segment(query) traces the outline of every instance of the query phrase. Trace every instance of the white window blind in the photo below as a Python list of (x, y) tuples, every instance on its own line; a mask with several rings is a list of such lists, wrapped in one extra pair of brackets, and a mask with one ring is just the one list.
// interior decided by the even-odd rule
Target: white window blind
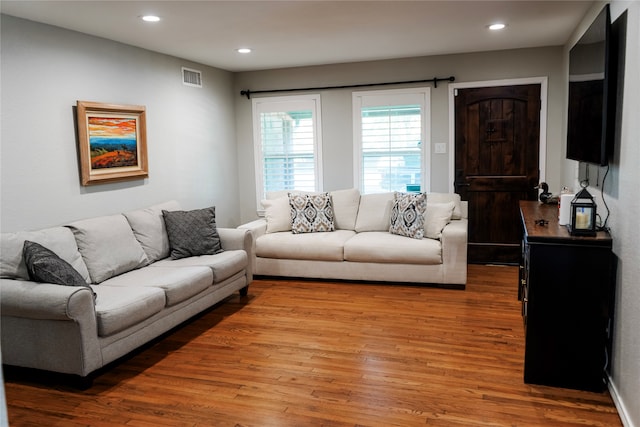
[(426, 191), (425, 185), (426, 165), (425, 156), (426, 126), (428, 114), (428, 87), (418, 89), (364, 92), (354, 93), (354, 131), (356, 155), (355, 179), (363, 194), (391, 191)]
[(319, 95), (300, 96), (254, 99), (253, 104), (255, 150), (256, 154), (257, 187), (256, 192), (258, 201), (262, 200), (268, 191), (290, 190), (319, 191), (321, 182), (320, 157)]

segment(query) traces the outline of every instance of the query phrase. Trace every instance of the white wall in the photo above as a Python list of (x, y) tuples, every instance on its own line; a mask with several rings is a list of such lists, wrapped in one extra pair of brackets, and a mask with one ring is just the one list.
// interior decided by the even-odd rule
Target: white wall
[[(1, 173), (1, 231), (32, 229), (62, 224), (77, 219), (135, 209), (171, 199), (177, 199), (185, 210), (216, 205), (218, 224), (238, 226), (237, 176), (232, 81), (232, 73), (200, 65), (107, 40), (8, 16), (2, 14), (1, 31)], [(149, 171), (149, 179), (82, 187), (80, 183), (73, 108), (78, 100), (146, 106)], [(181, 66), (203, 71), (203, 89), (182, 85)]]
[[(613, 350), (611, 365), (612, 381), (610, 387), (625, 426), (640, 427), (640, 245), (640, 235), (636, 213), (640, 211), (640, 42), (640, 1), (613, 1), (611, 5), (611, 16), (614, 21), (627, 9), (627, 31), (622, 112), (622, 122), (609, 175), (604, 186), (604, 197), (611, 211), (608, 224), (613, 238), (613, 250), (618, 259), (617, 272)], [(587, 14), (565, 47), (564, 61), (568, 62), (568, 52), (602, 8), (605, 3), (597, 3)], [(563, 176), (575, 180), (577, 163), (566, 160), (563, 165)], [(604, 176), (604, 168), (591, 167), (590, 180), (599, 178), (599, 186)], [(600, 213), (605, 212), (599, 202), (598, 207)]]
[[(255, 181), (253, 171), (253, 139), (251, 123), (251, 102), (238, 94), (243, 89), (260, 90), (313, 87), (415, 80), (454, 76), (457, 83), (546, 76), (549, 78), (546, 177), (552, 188), (560, 188), (563, 107), (566, 82), (562, 60), (562, 47), (541, 48), (426, 57), (332, 65), (238, 73), (235, 77), (236, 103), (236, 120), (240, 168), (243, 172), (239, 178), (241, 218), (243, 222), (256, 218)], [(324, 176), (324, 191), (353, 187), (353, 142), (351, 100), (352, 89), (321, 90)], [(431, 191), (449, 192), (449, 153), (437, 154), (433, 152), (433, 143), (444, 143), (449, 145), (449, 112), (447, 82), (442, 82), (431, 90), (431, 137), (432, 141), (431, 168)]]

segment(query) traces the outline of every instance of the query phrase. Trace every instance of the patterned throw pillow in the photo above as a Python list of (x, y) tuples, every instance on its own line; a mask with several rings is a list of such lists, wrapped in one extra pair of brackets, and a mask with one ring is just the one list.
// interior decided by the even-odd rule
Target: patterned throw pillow
[(25, 240), (23, 248), (23, 256), (27, 269), (29, 277), (31, 281), (69, 286), (81, 286), (86, 287), (91, 290), (95, 299), (96, 295), (91, 288), (78, 271), (52, 251), (45, 247), (35, 242)]
[(170, 255), (172, 259), (178, 259), (193, 256), (218, 254), (223, 251), (215, 220), (215, 207), (209, 207), (209, 208), (186, 211), (170, 211), (162, 210), (168, 236), (170, 247)]
[(327, 232), (335, 230), (334, 219), (334, 213), (331, 198), (329, 193), (313, 194), (299, 194), (289, 193), (289, 202), (291, 210), (291, 219), (292, 231), (294, 234), (316, 232)]
[(390, 233), (418, 239), (422, 239), (424, 235), (424, 214), (426, 210), (426, 193), (404, 193), (396, 192), (394, 196), (394, 200), (391, 212), (391, 224), (389, 230)]

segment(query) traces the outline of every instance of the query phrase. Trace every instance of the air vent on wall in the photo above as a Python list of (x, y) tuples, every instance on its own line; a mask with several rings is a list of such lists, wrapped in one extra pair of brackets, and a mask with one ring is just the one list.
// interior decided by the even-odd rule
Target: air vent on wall
[(189, 86), (202, 88), (202, 75), (200, 71), (183, 67), (182, 68), (183, 84)]

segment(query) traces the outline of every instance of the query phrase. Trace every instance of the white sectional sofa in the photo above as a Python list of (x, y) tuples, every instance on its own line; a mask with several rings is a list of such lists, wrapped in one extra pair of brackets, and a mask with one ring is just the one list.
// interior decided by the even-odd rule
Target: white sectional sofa
[(334, 214), (334, 231), (299, 233), (291, 232), (292, 215), (287, 192), (271, 192), (263, 202), (264, 217), (238, 227), (250, 231), (254, 235), (253, 270), (255, 275), (364, 281), (403, 282), (434, 284), (456, 288), (465, 288), (467, 276), (467, 203), (461, 201), (458, 194), (428, 193), (423, 238), (411, 238), (389, 232), (394, 193), (386, 193), (361, 195), (357, 189), (333, 191), (329, 193)]
[[(251, 251), (253, 247), (252, 235), (246, 230), (215, 227), (215, 208), (181, 212), (178, 203), (173, 201), (127, 213), (86, 219), (62, 226), (33, 231), (3, 233), (1, 237), (0, 270), (1, 351), (3, 364), (77, 375), (89, 381), (88, 375), (226, 298), (237, 291), (245, 295), (252, 278)], [(73, 267), (65, 284), (40, 283), (30, 280), (35, 263), (30, 258), (25, 265), (24, 241), (35, 242), (48, 249)], [(52, 280), (57, 281), (61, 276), (59, 271), (53, 270)], [(196, 247), (207, 241), (215, 246)], [(70, 286), (77, 273), (79, 278)], [(167, 212), (173, 222), (168, 223)]]

